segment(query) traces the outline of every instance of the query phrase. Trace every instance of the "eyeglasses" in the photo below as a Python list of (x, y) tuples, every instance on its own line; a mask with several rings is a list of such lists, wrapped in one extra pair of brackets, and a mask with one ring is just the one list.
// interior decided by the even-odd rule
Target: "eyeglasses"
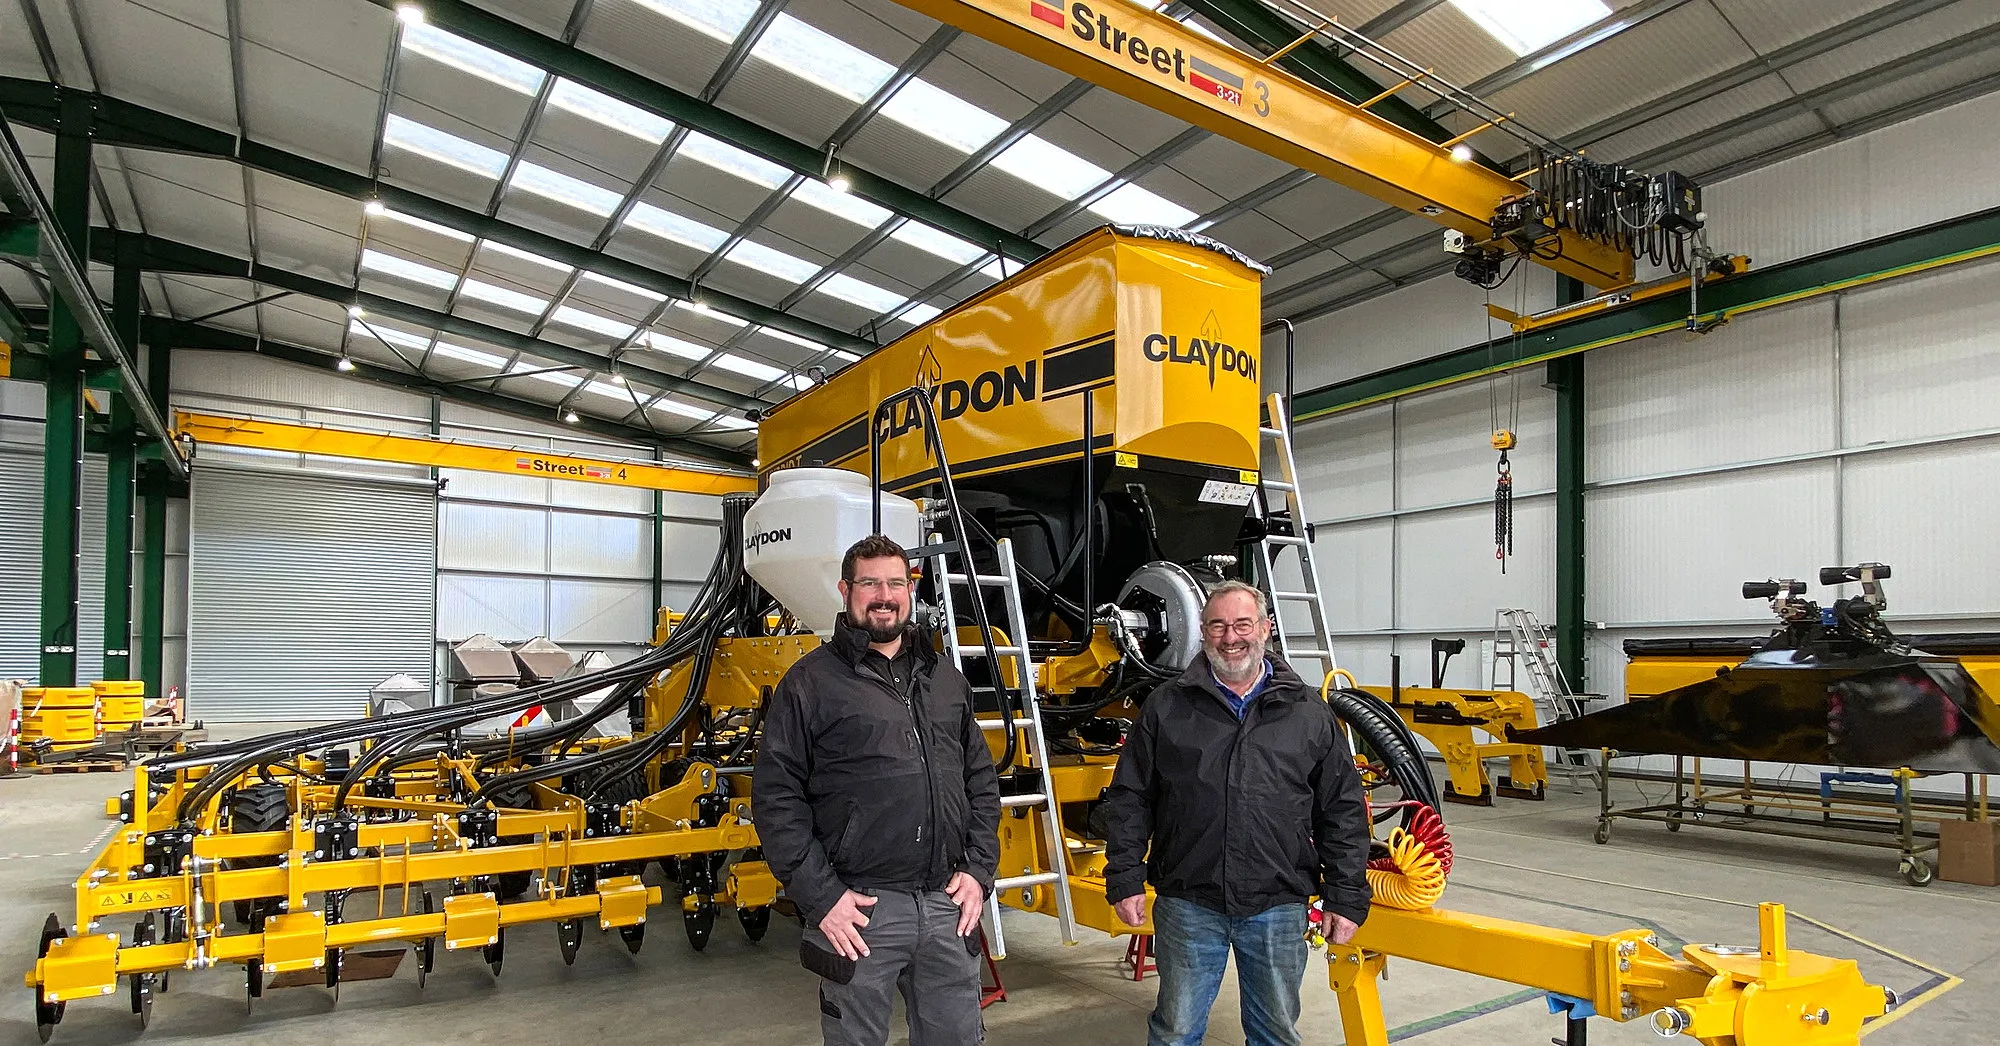
[(1262, 618), (1244, 618), (1233, 621), (1210, 620), (1203, 623), (1202, 630), (1208, 637), (1219, 637), (1232, 630), (1237, 636), (1250, 636), (1261, 622)]
[(875, 578), (863, 578), (850, 581), (850, 588), (865, 590), (886, 590), (892, 592), (902, 592), (910, 586), (910, 580), (906, 578), (879, 579)]

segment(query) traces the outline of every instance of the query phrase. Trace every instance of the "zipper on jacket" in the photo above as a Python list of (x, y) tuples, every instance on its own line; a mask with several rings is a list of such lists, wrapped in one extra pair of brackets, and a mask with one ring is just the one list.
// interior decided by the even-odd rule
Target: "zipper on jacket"
[[(934, 776), (928, 762), (928, 747), (921, 716), (918, 711), (916, 698), (918, 665), (913, 654), (909, 684), (899, 693), (896, 686), (870, 669), (866, 674), (891, 691), (904, 706), (910, 715), (926, 785), (927, 801), (927, 823), (935, 824), (938, 817)], [(927, 859), (926, 881), (935, 880), (939, 863), (938, 843), (934, 832)], [(919, 823), (915, 842), (923, 842), (923, 823)], [(894, 666), (891, 660), (889, 667), (893, 678)]]

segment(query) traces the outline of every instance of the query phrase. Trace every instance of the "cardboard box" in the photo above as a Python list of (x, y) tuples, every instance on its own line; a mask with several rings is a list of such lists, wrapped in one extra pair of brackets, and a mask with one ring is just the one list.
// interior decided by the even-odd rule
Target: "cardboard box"
[(1986, 886), (2000, 885), (2000, 822), (1983, 821), (1944, 820), (1939, 823), (1940, 832), (1938, 877), (1948, 881)]

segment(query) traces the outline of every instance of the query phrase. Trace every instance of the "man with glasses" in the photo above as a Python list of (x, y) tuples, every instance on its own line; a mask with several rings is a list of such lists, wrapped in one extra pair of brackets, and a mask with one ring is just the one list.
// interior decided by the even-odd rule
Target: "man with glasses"
[(987, 742), (972, 710), (970, 685), (962, 674), (936, 654), (928, 635), (911, 624), (912, 583), (907, 553), (892, 540), (875, 534), (846, 551), (838, 587), (846, 605), (827, 644), (799, 659), (767, 698), (752, 790), (756, 825), (765, 857), (806, 921), (800, 960), (819, 976), (822, 1031), (826, 1046), (880, 1046), (887, 1041), (895, 993), (904, 997), (911, 1046), (970, 1046), (982, 1041), (977, 929), (998, 859), (999, 791)]
[(1363, 793), (1349, 747), (1330, 709), (1283, 660), (1266, 652), (1273, 624), (1262, 591), (1234, 579), (1213, 588), (1202, 612), (1203, 651), (1183, 673), (1152, 691), (1126, 741), (1108, 794), (1107, 897), (1121, 920), (1133, 928), (1144, 925), (1147, 882), (1158, 895), (1152, 909), (1159, 992), (1149, 1023), (1148, 1046), (1191, 1046), (1203, 1042), (1210, 1012), (1232, 949), (1235, 957), (1246, 1046), (1295, 1046), (1307, 954), (1308, 900), (1319, 894), (1329, 922), (1327, 936), (1338, 944), (1350, 941), (1368, 912), (1371, 894), (1365, 875), (1370, 840)]

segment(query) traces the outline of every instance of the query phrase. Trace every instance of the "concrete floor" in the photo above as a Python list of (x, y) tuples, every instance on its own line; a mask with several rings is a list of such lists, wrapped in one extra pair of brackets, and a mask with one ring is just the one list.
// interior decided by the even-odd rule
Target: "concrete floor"
[[(1939, 883), (1922, 890), (1901, 884), (1892, 853), (1692, 829), (1670, 836), (1662, 826), (1621, 822), (1609, 846), (1591, 844), (1595, 797), (1557, 790), (1545, 804), (1504, 800), (1493, 809), (1451, 808), (1458, 863), (1445, 906), (1594, 933), (1648, 925), (1674, 941), (1755, 943), (1755, 901), (1778, 900), (1839, 930), (1840, 935), (1794, 920), (1793, 947), (1860, 959), (1867, 976), (1919, 1001), (1869, 1036), (1869, 1046), (1990, 1042), (2000, 1014), (2000, 890)], [(156, 1042), (404, 1044), (471, 1040), (483, 1043), (818, 1043), (813, 979), (796, 964), (796, 927), (778, 919), (762, 944), (752, 945), (725, 918), (705, 953), (692, 952), (675, 922), (662, 918), (639, 956), (630, 955), (615, 936), (589, 935), (573, 968), (562, 965), (550, 927), (521, 927), (510, 933), (504, 977), (494, 978), (475, 955), (440, 952), (437, 971), (420, 991), (410, 962), (391, 979), (346, 984), (337, 1000), (321, 987), (271, 990), (247, 1013), (241, 973), (233, 967), (176, 975), (143, 1039)], [(101, 800), (128, 785), (125, 775), (77, 774), (0, 780), (0, 971), (17, 987), (0, 993), (0, 1046), (35, 1042), (30, 994), (19, 986), (47, 912), (71, 912), (71, 881), (108, 828)], [(1048, 918), (1013, 914), (1006, 925), (1011, 955), (1001, 966), (1011, 998), (986, 1010), (990, 1043), (1141, 1044), (1156, 981), (1132, 982), (1119, 965), (1124, 942), (1089, 933), (1076, 947), (1062, 947)], [(1561, 1031), (1535, 992), (1450, 971), (1394, 961), (1382, 993), (1399, 1042), (1540, 1044)], [(72, 1005), (55, 1041), (74, 1045), (135, 1042), (142, 1034), (121, 995)], [(1302, 1027), (1310, 1044), (1340, 1041), (1336, 1008), (1316, 962), (1308, 969)], [(1241, 1044), (1234, 987), (1226, 983), (1208, 1042)], [(1658, 1042), (1644, 1023), (1591, 1022), (1596, 1044)]]

